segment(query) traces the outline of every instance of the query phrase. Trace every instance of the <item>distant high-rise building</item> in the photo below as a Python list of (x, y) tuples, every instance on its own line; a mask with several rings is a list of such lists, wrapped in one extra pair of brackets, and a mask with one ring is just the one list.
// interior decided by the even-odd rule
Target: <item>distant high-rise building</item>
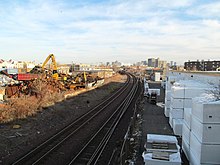
[(153, 67), (159, 67), (159, 61), (160, 61), (158, 57), (156, 60), (155, 58), (155, 66)]
[(141, 61), (142, 66), (143, 65), (147, 65), (147, 61)]
[(155, 58), (149, 58), (148, 61), (148, 66), (151, 67), (155, 67), (155, 60), (156, 62)]
[(172, 61), (170, 61), (170, 66), (173, 66), (174, 64), (174, 62)]
[(159, 60), (158, 63), (158, 67), (161, 68), (166, 68), (167, 64), (167, 61), (165, 61)]
[(159, 59), (159, 58), (154, 59), (156, 58), (149, 58), (148, 61), (148, 66), (151, 67), (165, 68), (167, 64), (167, 62)]

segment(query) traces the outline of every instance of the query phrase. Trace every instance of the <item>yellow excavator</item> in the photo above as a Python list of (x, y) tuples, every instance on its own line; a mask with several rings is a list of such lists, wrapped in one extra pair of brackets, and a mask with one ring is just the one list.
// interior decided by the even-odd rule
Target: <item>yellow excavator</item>
[(42, 66), (42, 70), (46, 69), (45, 68), (46, 63), (47, 64), (50, 59), (52, 60), (52, 75), (53, 79), (58, 80), (59, 76), (57, 70), (57, 64), (55, 58), (56, 57), (52, 54), (50, 54), (46, 59), (43, 64)]

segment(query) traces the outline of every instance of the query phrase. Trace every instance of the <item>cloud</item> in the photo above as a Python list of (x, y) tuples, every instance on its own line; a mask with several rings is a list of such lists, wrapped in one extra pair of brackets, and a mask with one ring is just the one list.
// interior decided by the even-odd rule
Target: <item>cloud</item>
[(201, 18), (210, 18), (214, 19), (218, 18), (219, 20), (220, 16), (220, 2), (218, 1), (213, 1), (211, 2), (198, 4), (198, 5), (191, 8), (187, 11), (188, 14), (194, 16)]
[[(170, 0), (142, 0), (138, 1), (134, 0), (122, 1), (124, 0), (100, 1), (96, 2), (88, 1), (58, 1), (45, 1), (41, 0), (37, 1), (32, 0), (23, 2), (15, 1), (11, 4), (1, 4), (5, 9), (0, 11), (1, 16), (0, 19), (1, 34), (0, 42), (3, 43), (0, 47), (0, 56), (4, 54), (18, 57), (22, 54), (27, 56), (21, 56), (27, 59), (33, 59), (28, 54), (40, 54), (36, 58), (43, 61), (48, 53), (52, 53), (57, 54), (56, 58), (62, 62), (74, 61), (83, 63), (90, 62), (111, 61), (132, 62), (145, 60), (149, 57), (160, 57), (165, 60), (176, 60), (179, 64), (192, 58), (199, 58), (203, 55), (205, 57), (209, 56), (216, 57), (220, 49), (218, 45), (220, 40), (219, 24), (219, 16), (216, 15), (218, 7), (218, 3), (204, 3), (200, 5), (198, 1), (184, 0), (180, 1)], [(201, 10), (208, 11), (208, 6), (211, 13), (202, 12), (203, 17), (198, 15)]]

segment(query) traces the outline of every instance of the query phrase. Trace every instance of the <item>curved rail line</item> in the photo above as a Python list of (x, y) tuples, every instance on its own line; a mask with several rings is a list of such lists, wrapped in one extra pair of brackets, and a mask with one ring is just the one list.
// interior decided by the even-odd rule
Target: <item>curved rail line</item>
[[(103, 102), (98, 105), (85, 114), (81, 116), (63, 129), (55, 134), (47, 140), (32, 150), (27, 153), (19, 159), (12, 164), (37, 164), (45, 158), (65, 141), (77, 131), (87, 123), (95, 116), (108, 106), (115, 100), (119, 97), (120, 97), (123, 92), (127, 89), (131, 80), (129, 75), (128, 78), (124, 86), (121, 88), (115, 93)], [(71, 133), (68, 132), (71, 130)]]
[[(90, 165), (90, 164), (94, 165), (98, 163), (99, 159), (103, 153), (103, 152), (107, 145), (118, 124), (122, 118), (130, 104), (136, 93), (138, 88), (137, 82), (134, 82), (134, 84), (131, 90), (127, 96), (120, 105), (115, 111), (103, 125), (90, 139), (79, 152), (76, 156), (75, 155), (71, 161), (70, 161), (69, 165), (76, 164), (85, 164)], [(109, 162), (108, 164), (110, 164), (111, 158), (111, 156)], [(95, 148), (91, 146), (96, 146), (96, 148)]]

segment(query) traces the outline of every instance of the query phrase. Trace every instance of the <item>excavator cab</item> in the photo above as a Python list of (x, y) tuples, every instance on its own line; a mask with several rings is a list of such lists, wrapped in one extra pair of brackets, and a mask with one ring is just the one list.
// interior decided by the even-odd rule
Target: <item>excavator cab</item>
[(53, 70), (53, 74), (52, 77), (56, 80), (58, 80), (59, 76), (57, 70)]

